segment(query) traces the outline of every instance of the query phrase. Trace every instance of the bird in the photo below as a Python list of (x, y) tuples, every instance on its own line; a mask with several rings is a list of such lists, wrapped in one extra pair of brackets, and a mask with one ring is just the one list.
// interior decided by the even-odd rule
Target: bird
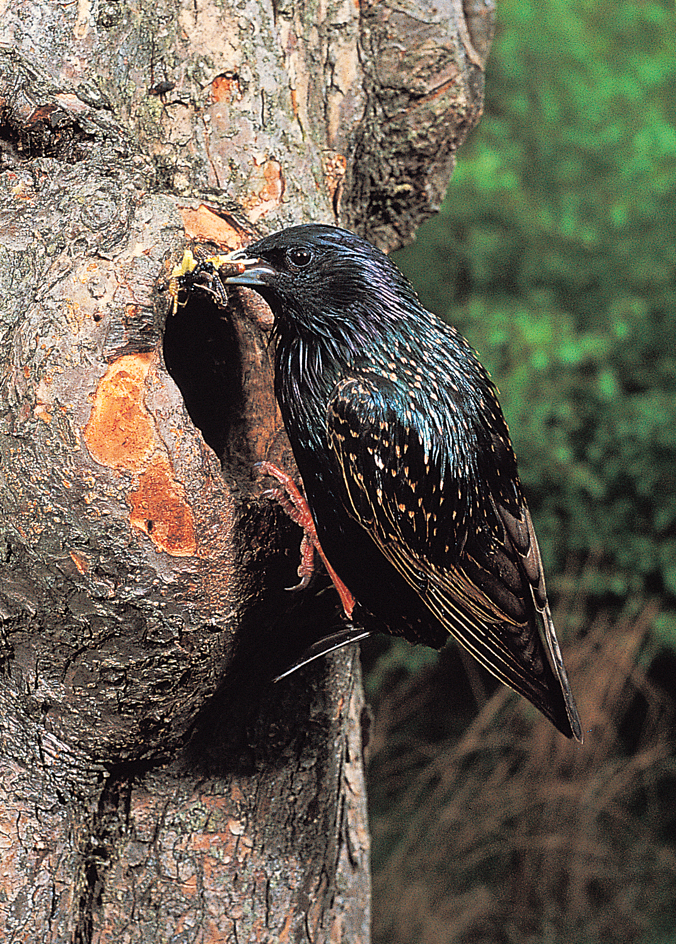
[[(275, 393), (305, 493), (290, 496), (287, 477), (266, 462), (263, 471), (280, 479), (275, 493), (310, 536), (304, 551), (318, 547), (338, 588), (348, 618), (357, 604), (379, 630), (439, 649), (452, 636), (492, 674), (525, 697), (565, 735), (582, 743), (582, 728), (557, 639), (547, 595), (541, 555), (507, 427), (493, 383), (468, 342), (451, 325), (423, 307), (413, 287), (388, 256), (361, 237), (337, 226), (306, 224), (285, 228), (234, 252), (198, 261), (193, 257), (177, 271), (181, 287), (201, 284), (214, 295), (228, 295), (224, 287), (243, 286), (256, 290), (269, 305), (274, 317)], [(343, 639), (362, 637), (352, 628)]]

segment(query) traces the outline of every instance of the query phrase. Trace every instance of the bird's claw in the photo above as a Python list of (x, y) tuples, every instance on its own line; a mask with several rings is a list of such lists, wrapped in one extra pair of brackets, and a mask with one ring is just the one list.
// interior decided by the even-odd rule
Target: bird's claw
[(280, 483), (280, 487), (264, 490), (263, 495), (277, 501), (289, 517), (304, 530), (301, 545), (301, 563), (298, 569), (300, 583), (289, 590), (299, 590), (307, 587), (314, 572), (314, 555), (315, 549), (322, 559), (329, 575), (339, 595), (346, 617), (350, 620), (355, 603), (354, 598), (331, 566), (322, 549), (317, 535), (316, 528), (307, 501), (291, 477), (268, 461), (256, 462), (254, 467), (266, 475), (270, 475)]
[(300, 591), (306, 589), (310, 582), (311, 576), (309, 575), (303, 575), (299, 583), (293, 586), (284, 588), (288, 592), (295, 592)]
[(296, 586), (287, 589), (295, 591), (305, 589), (309, 584), (314, 572), (314, 559), (315, 547), (310, 536), (305, 531), (300, 545), (301, 561), (297, 571), (300, 581)]

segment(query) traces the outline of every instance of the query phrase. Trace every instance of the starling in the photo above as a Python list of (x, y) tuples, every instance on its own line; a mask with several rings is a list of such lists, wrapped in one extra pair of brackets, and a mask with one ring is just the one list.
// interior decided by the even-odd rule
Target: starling
[[(581, 725), (565, 671), (547, 599), (541, 557), (506, 424), (491, 379), (459, 332), (422, 307), (410, 283), (385, 254), (351, 232), (324, 225), (301, 225), (275, 233), (233, 253), (194, 266), (194, 277), (204, 278), (205, 268), (226, 285), (249, 286), (264, 298), (274, 313), (276, 395), (301, 478), (321, 553), (348, 592), (342, 603), (350, 614), (350, 594), (383, 631), (439, 649), (451, 635), (491, 673), (531, 701), (565, 735), (582, 741)], [(191, 264), (181, 269), (181, 283), (189, 288)]]

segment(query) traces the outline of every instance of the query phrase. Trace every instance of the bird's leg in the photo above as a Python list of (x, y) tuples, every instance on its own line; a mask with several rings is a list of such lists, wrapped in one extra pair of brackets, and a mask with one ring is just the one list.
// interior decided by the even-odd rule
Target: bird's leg
[(319, 554), (339, 595), (346, 617), (351, 619), (355, 603), (354, 598), (328, 561), (320, 545), (316, 529), (307, 501), (291, 477), (272, 463), (265, 461), (256, 464), (261, 472), (274, 478), (279, 482), (281, 487), (269, 490), (265, 493), (277, 500), (290, 518), (303, 529), (304, 535), (301, 544), (301, 562), (298, 569), (298, 574), (301, 579), (295, 590), (306, 587), (312, 575), (314, 567), (314, 551)]
[[(274, 499), (283, 509), (289, 518), (303, 529), (303, 535), (300, 546), (301, 556), (301, 562), (298, 568), (298, 575), (301, 579), (299, 584), (286, 589), (294, 590), (306, 589), (314, 572), (314, 559), (315, 545), (312, 538), (308, 536), (308, 525), (306, 520), (305, 509), (299, 506), (298, 502), (305, 502), (300, 492), (296, 487), (292, 480), (289, 480), (292, 488), (298, 492), (297, 496), (290, 497), (287, 490), (290, 487), (267, 489), (262, 495)], [(265, 469), (263, 473), (277, 477), (270, 469)], [(315, 528), (310, 516), (310, 527)], [(306, 502), (305, 504), (309, 516), (309, 509)], [(282, 476), (281, 470), (274, 467)]]

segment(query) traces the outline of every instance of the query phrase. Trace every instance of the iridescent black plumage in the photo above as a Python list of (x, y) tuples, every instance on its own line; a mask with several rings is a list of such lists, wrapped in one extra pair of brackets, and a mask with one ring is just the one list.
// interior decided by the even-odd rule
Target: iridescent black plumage
[(529, 699), (565, 734), (581, 740), (580, 724), (563, 666), (548, 605), (537, 541), (519, 479), (507, 428), (490, 379), (461, 335), (422, 307), (409, 283), (386, 256), (353, 234), (330, 226), (310, 225), (290, 228), (261, 240), (228, 258), (244, 271), (224, 277), (225, 283), (252, 286), (269, 302), (276, 320), (276, 393), (324, 553), (358, 602), (394, 634), (439, 648), (451, 634), (494, 674)]

